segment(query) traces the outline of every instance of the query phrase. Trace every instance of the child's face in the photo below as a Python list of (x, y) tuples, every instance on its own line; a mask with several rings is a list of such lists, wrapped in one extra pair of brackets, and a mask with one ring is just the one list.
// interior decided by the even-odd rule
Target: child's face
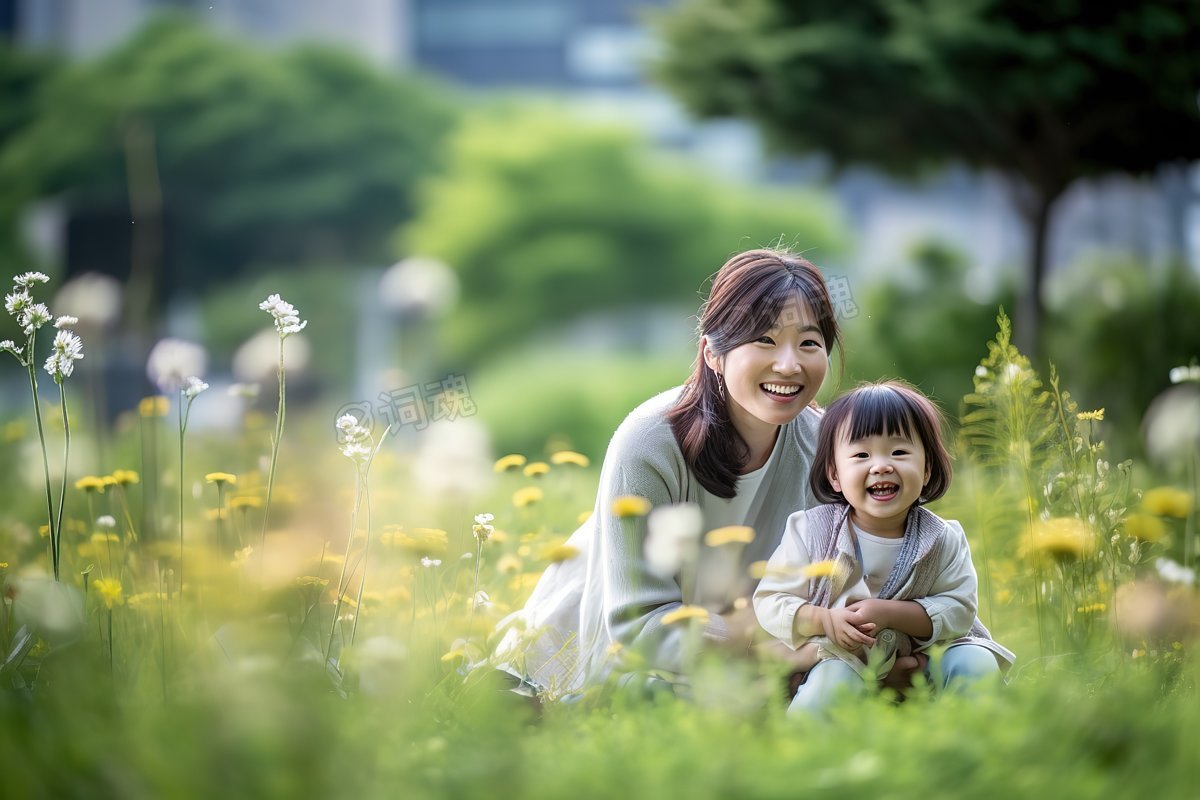
[(861, 528), (876, 535), (895, 538), (903, 535), (907, 513), (918, 499), (930, 474), (923, 442), (898, 434), (869, 436), (852, 442), (846, 437), (851, 425), (848, 419), (834, 446), (833, 465), (829, 477), (832, 487), (841, 493), (852, 508), (852, 519)]

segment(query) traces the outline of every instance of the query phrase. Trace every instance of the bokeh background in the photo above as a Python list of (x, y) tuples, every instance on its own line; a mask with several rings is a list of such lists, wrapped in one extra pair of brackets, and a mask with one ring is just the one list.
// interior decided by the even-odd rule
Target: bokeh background
[[(81, 364), (99, 428), (153, 389), (143, 369), (149, 348), (166, 335), (203, 344), (213, 385), (263, 382), (269, 410), (274, 351), (252, 298), (280, 291), (313, 322), (292, 348), (292, 413), (312, 410), (327, 419), (349, 403), (380, 412), (394, 394), (453, 376), (464, 378), (492, 453), (569, 446), (598, 455), (619, 419), (642, 398), (682, 380), (694, 355), (693, 316), (710, 276), (732, 251), (772, 243), (803, 252), (837, 281), (848, 344), (841, 388), (860, 378), (902, 375), (956, 413), (1003, 305), (1015, 318), (1017, 341), (1040, 369), (1052, 361), (1082, 406), (1107, 409), (1115, 457), (1142, 455), (1137, 423), (1176, 367), (1200, 354), (1200, 132), (1197, 3), (1159, 1), (1128, 10), (1093, 10), (1074, 3), (858, 4), (852, 13), (826, 3), (564, 0), (211, 0), (1, 1), (0, 263), (11, 271), (45, 270), (63, 298), (53, 311), (80, 315), (89, 355)], [(0, 416), (16, 416), (27, 402), (21, 369), (8, 362), (1, 373)], [(233, 424), (229, 406), (209, 401), (193, 425)], [(400, 449), (420, 446), (416, 422), (394, 437)], [(80, 470), (107, 469), (87, 454)]]

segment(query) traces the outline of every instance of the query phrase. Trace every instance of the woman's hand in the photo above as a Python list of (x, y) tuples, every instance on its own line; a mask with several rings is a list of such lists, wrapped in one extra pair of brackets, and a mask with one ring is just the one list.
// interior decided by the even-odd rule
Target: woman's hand
[(908, 656), (898, 656), (890, 672), (879, 681), (883, 687), (891, 688), (899, 691), (903, 691), (911, 687), (913, 675), (919, 671), (923, 671), (928, 662), (928, 658), (923, 652)]

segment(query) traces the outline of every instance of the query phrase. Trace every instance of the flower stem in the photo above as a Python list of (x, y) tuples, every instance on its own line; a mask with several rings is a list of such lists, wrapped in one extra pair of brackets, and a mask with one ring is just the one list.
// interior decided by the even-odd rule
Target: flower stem
[(184, 444), (186, 425), (186, 417), (184, 411), (184, 403), (185, 395), (181, 387), (179, 398), (178, 413), (179, 443), (179, 470), (178, 474), (179, 488), (179, 569), (178, 584), (180, 597), (181, 596), (184, 577), (183, 563), (184, 559)]
[(279, 342), (279, 359), (278, 370), (279, 392), (276, 427), (272, 442), (272, 451), (269, 469), (266, 497), (260, 541), (260, 571), (265, 562), (265, 539), (267, 531), (278, 455), (284, 425), (285, 413), (285, 385), (286, 379), (284, 361), (284, 339), (281, 335)]
[(62, 481), (56, 520), (55, 530), (61, 531), (67, 481), (67, 465), (69, 460), (70, 444), (70, 431), (65, 386), (62, 382), (59, 382), (60, 401), (64, 430), (64, 453)]
[(44, 428), (40, 407), (36, 374), (33, 356), (34, 352), (34, 334), (30, 333), (26, 350), (26, 365), (29, 377), (33, 401), (35, 417), (43, 459), (48, 517), (48, 537), (50, 541), (53, 572), (56, 581), (60, 580), (60, 545), (59, 534), (54, 515), (53, 498)]

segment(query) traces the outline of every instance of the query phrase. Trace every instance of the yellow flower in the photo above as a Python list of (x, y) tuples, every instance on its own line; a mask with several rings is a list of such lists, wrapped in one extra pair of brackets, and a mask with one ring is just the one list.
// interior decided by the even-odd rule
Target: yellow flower
[(204, 518), (208, 521), (218, 521), (225, 520), (224, 509), (220, 508), (213, 508), (204, 510)]
[(526, 457), (519, 454), (509, 454), (497, 460), (494, 464), (494, 472), (505, 472), (517, 469), (525, 465), (526, 461)]
[(4, 424), (2, 437), (5, 442), (12, 442), (17, 441), (23, 438), (26, 431), (26, 427), (23, 420), (15, 420)]
[(390, 533), (389, 545), (399, 548), (415, 555), (427, 557), (444, 553), (448, 546), (448, 536), (445, 530), (428, 528), (414, 528), (406, 532), (399, 526), (395, 526), (384, 534)]
[(590, 460), (584, 455), (574, 451), (563, 450), (552, 454), (550, 458), (551, 463), (558, 465), (573, 465), (585, 468), (589, 466)]
[(624, 495), (613, 499), (611, 510), (615, 517), (621, 518), (642, 517), (649, 513), (651, 509), (651, 504), (646, 498), (635, 495)]
[(523, 474), (528, 477), (540, 477), (546, 474), (550, 471), (550, 467), (546, 462), (531, 462), (523, 469)]
[(747, 572), (750, 577), (756, 580), (761, 580), (766, 574), (768, 561), (763, 560), (755, 561), (748, 565)]
[(1173, 487), (1165, 486), (1152, 489), (1145, 492), (1142, 501), (1142, 508), (1149, 513), (1159, 516), (1186, 518), (1192, 509), (1192, 493)]
[(539, 558), (554, 563), (562, 562), (576, 557), (580, 552), (578, 548), (565, 544), (556, 544), (543, 548), (539, 553)]
[(1160, 518), (1146, 514), (1135, 513), (1127, 516), (1124, 521), (1124, 528), (1127, 535), (1136, 539), (1147, 542), (1156, 542), (1162, 539), (1166, 532), (1164, 523)]
[(114, 605), (120, 603), (122, 594), (122, 585), (117, 579), (102, 578), (94, 581), (93, 585), (99, 596), (108, 609), (112, 609)]
[(807, 578), (813, 578), (830, 577), (834, 575), (836, 570), (836, 563), (831, 560), (827, 560), (812, 563), (803, 568), (803, 575)]
[(1002, 589), (997, 592), (996, 601), (1000, 604), (1006, 604), (1010, 602), (1012, 598), (1012, 592), (1008, 589)]
[(510, 575), (515, 575), (521, 571), (523, 564), (522, 560), (518, 557), (512, 554), (505, 554), (497, 561), (496, 568), (501, 574)]
[(224, 472), (213, 472), (205, 475), (206, 482), (220, 485), (225, 484), (234, 485), (238, 482), (236, 475)]
[(699, 621), (703, 624), (708, 622), (709, 618), (709, 612), (701, 606), (691, 605), (683, 605), (676, 609), (666, 614), (662, 617), (661, 622), (664, 625), (670, 625), (685, 621), (694, 619)]
[(513, 505), (519, 508), (527, 507), (543, 500), (544, 494), (541, 488), (534, 486), (529, 486), (518, 490), (513, 494), (512, 499)]
[(105, 486), (105, 481), (100, 477), (88, 475), (78, 479), (74, 484), (76, 489), (83, 490), (89, 492), (94, 492), (103, 493)]
[(1079, 421), (1104, 421), (1105, 408), (1101, 408), (1097, 410), (1077, 413), (1076, 416)]
[(129, 608), (137, 610), (157, 610), (159, 605), (163, 602), (169, 599), (166, 593), (150, 592), (140, 592), (129, 597), (126, 602)]
[(1060, 560), (1080, 558), (1092, 554), (1096, 545), (1096, 537), (1092, 530), (1084, 523), (1076, 518), (1062, 517), (1037, 522), (1024, 534), (1021, 546), (1022, 555), (1047, 555)]
[(1107, 610), (1106, 604), (1102, 602), (1093, 603), (1078, 607), (1077, 612), (1081, 614), (1102, 613)]
[(162, 417), (166, 416), (169, 410), (169, 401), (167, 397), (160, 395), (146, 397), (141, 399), (138, 406), (138, 412), (143, 417)]
[(315, 587), (323, 588), (329, 584), (329, 579), (310, 575), (307, 575), (294, 578), (297, 586), (302, 588)]
[(122, 486), (139, 483), (139, 477), (138, 473), (132, 470), (118, 469), (113, 471), (111, 477), (117, 484)]
[(9, 566), (9, 562), (0, 562), (0, 570), (7, 570)]
[(229, 506), (233, 509), (238, 509), (261, 508), (263, 505), (263, 500), (257, 496), (251, 495), (240, 495), (229, 498)]
[(733, 543), (750, 544), (754, 539), (755, 533), (753, 528), (749, 526), (732, 525), (715, 529), (707, 533), (705, 537), (705, 544), (710, 547), (716, 547), (727, 544)]
[(90, 537), (90, 541), (94, 544), (104, 544), (112, 542), (120, 542), (120, 538), (114, 533), (96, 532)]

